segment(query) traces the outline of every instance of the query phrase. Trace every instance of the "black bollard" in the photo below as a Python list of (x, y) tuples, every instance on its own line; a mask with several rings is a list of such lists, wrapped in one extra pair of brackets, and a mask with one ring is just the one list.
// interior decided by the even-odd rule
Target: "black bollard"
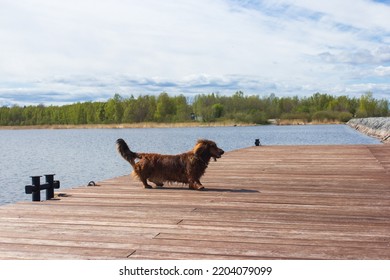
[(45, 176), (47, 185), (48, 185), (46, 189), (46, 200), (50, 200), (50, 199), (54, 198), (54, 175), (56, 174), (46, 174)]
[(40, 178), (43, 176), (32, 176), (31, 175), (33, 188), (32, 193), (32, 201), (39, 201), (41, 200), (40, 193)]

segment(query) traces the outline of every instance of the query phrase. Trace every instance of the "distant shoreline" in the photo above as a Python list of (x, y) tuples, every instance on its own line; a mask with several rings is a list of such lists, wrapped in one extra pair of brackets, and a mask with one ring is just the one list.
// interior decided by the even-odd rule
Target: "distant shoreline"
[(50, 125), (40, 125), (18, 126), (0, 126), (0, 130), (16, 130), (39, 129), (112, 129), (135, 128), (174, 128), (197, 127), (212, 127), (235, 126), (255, 126), (255, 124), (250, 124), (231, 122), (226, 122), (204, 123), (196, 122), (174, 123), (163, 123), (147, 122), (142, 123), (135, 123), (113, 124), (92, 124), (70, 125), (64, 125), (60, 124)]
[[(170, 128), (203, 127), (223, 127), (238, 126), (236, 127), (245, 126), (259, 126), (262, 124), (246, 123), (239, 123), (232, 121), (226, 121), (222, 122), (195, 122), (173, 123), (144, 122), (140, 123), (107, 124), (82, 124), (78, 125), (68, 124), (39, 125), (17, 126), (0, 126), (0, 130), (17, 130), (40, 129), (112, 129), (135, 128)], [(333, 124), (345, 124), (344, 122), (334, 121), (323, 121), (321, 122), (317, 121), (307, 122), (303, 120), (269, 120), (269, 124), (264, 125), (310, 125)]]
[[(221, 122), (195, 122), (173, 123), (144, 122), (140, 123), (107, 124), (82, 124), (78, 125), (68, 124), (39, 125), (17, 126), (0, 126), (0, 130), (17, 130), (40, 129), (112, 129), (135, 128), (169, 128), (212, 127), (225, 127), (238, 126), (236, 127), (245, 126), (259, 126), (262, 124), (246, 123), (240, 123), (232, 121), (225, 121)], [(315, 121), (311, 122), (307, 122), (303, 120), (279, 120), (271, 119), (267, 125), (310, 125), (333, 124), (346, 124), (338, 121), (325, 121), (321, 122)]]

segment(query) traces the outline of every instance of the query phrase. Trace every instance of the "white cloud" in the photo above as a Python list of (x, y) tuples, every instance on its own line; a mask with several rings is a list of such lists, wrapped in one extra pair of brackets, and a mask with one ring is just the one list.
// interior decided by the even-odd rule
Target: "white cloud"
[(279, 3), (281, 2), (290, 5), (303, 8), (310, 11), (314, 11), (326, 15), (333, 22), (363, 30), (375, 30), (377, 29), (388, 30), (389, 26), (388, 27), (389, 20), (388, 16), (390, 12), (390, 6), (385, 4), (367, 0), (344, 0), (342, 1), (336, 0), (318, 1), (304, 0), (276, 0), (275, 2)]
[(375, 68), (375, 73), (379, 76), (389, 76), (390, 78), (390, 66), (379, 66)]
[(0, 25), (0, 99), (15, 102), (66, 102), (97, 99), (111, 96), (116, 92), (123, 94), (144, 94), (162, 92), (192, 94), (214, 92), (233, 93), (239, 89), (249, 94), (265, 94), (273, 92), (278, 95), (301, 94), (310, 94), (317, 91), (333, 94), (358, 93), (364, 86), (378, 90), (378, 94), (386, 94), (388, 82), (367, 79), (362, 83), (355, 80), (369, 73), (374, 77), (383, 76), (390, 64), (390, 50), (388, 46), (390, 30), (390, 6), (366, 0), (326, 1), (293, 0), (245, 1), (234, 0), (132, 1), (21, 0), (17, 1), (1, 0)]

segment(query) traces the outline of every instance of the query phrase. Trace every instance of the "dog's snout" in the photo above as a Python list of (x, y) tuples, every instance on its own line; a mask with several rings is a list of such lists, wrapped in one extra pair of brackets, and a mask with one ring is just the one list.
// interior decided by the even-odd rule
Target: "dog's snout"
[(224, 150), (220, 149), (220, 154), (223, 155), (224, 154)]

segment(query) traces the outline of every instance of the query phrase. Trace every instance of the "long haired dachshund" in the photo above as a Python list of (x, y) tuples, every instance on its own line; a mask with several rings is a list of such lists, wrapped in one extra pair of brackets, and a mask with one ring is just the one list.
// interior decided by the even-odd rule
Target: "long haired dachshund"
[(123, 158), (131, 164), (134, 170), (132, 174), (142, 182), (145, 188), (152, 188), (152, 186), (148, 184), (148, 181), (153, 182), (158, 187), (162, 187), (165, 182), (176, 182), (188, 184), (190, 189), (199, 190), (205, 189), (200, 182), (200, 178), (205, 172), (211, 158), (218, 159), (225, 153), (222, 149), (218, 148), (215, 142), (208, 140), (198, 140), (194, 148), (188, 152), (176, 155), (164, 155), (153, 153), (136, 153), (131, 151), (126, 143), (123, 139), (118, 139), (116, 142), (118, 151)]

